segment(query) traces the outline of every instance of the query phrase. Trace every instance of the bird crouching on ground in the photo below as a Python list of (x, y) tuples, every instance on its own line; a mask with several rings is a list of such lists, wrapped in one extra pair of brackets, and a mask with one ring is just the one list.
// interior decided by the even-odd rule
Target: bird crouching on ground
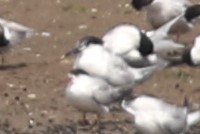
[(187, 105), (180, 107), (177, 106), (166, 102), (158, 97), (146, 95), (142, 95), (140, 96), (134, 97), (131, 99), (123, 100), (122, 103), (122, 108), (129, 113), (134, 116), (135, 125), (137, 130), (140, 134), (184, 134), (188, 131), (190, 127), (200, 121), (200, 110), (194, 111), (195, 112), (190, 112), (190, 110)]

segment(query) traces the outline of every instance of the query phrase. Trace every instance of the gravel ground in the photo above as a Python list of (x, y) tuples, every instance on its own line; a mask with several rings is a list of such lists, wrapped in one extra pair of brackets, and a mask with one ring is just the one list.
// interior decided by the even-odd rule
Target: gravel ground
[[(43, 38), (38, 36), (24, 41), (6, 55), (6, 64), (0, 66), (0, 134), (90, 134), (95, 134), (98, 130), (103, 134), (132, 134), (135, 132), (132, 117), (126, 113), (118, 111), (104, 115), (103, 114), (99, 125), (96, 121), (95, 115), (88, 114), (89, 125), (82, 125), (78, 122), (81, 120), (81, 112), (77, 110), (67, 103), (64, 93), (66, 83), (62, 82), (71, 67), (73, 59), (62, 59), (62, 55), (73, 46), (77, 40), (86, 35), (91, 35), (102, 36), (107, 30), (120, 23), (126, 22), (131, 23), (146, 29), (150, 29), (150, 26), (146, 23), (144, 14), (137, 12), (130, 7), (130, 0), (103, 0), (99, 1), (89, 0), (11, 0), (0, 0), (0, 9), (1, 17), (19, 22), (40, 31), (46, 31), (52, 33), (51, 37)], [(199, 107), (200, 97), (200, 85), (199, 81), (200, 75), (200, 69), (188, 67), (186, 64), (165, 69), (161, 72), (159, 72), (142, 85), (137, 87), (135, 90), (136, 93), (150, 93), (162, 97), (172, 103), (181, 104), (185, 93), (190, 98), (191, 102), (195, 107)], [(200, 27), (199, 26), (191, 32), (181, 38), (181, 42), (190, 43), (200, 32)], [(191, 129), (190, 134), (200, 134), (200, 124)], [(198, 0), (193, 0), (193, 2), (198, 2)]]

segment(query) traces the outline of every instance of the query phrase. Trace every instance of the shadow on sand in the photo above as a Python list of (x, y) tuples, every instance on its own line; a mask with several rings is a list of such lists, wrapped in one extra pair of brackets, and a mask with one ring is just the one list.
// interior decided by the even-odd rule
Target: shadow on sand
[(27, 64), (25, 63), (19, 63), (15, 64), (8, 64), (0, 65), (0, 71), (3, 70), (3, 71), (6, 70), (19, 69), (25, 67), (27, 67)]

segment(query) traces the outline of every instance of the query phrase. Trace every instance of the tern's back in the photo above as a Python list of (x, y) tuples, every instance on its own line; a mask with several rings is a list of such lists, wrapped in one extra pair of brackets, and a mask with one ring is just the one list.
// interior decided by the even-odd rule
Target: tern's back
[(129, 71), (128, 72), (128, 67), (124, 60), (123, 59), (111, 53), (105, 49), (101, 46), (97, 46), (93, 45), (95, 46), (90, 46), (82, 52), (75, 62), (75, 64), (74, 68), (82, 69), (89, 73), (89, 74), (97, 76), (102, 78), (106, 80), (110, 83), (114, 85), (118, 85), (129, 84), (134, 81), (133, 80), (132, 77)]

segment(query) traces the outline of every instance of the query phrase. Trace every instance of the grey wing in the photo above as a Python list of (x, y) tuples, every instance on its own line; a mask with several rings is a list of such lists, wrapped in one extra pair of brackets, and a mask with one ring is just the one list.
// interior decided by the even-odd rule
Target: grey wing
[(179, 15), (179, 16), (175, 18), (172, 20), (171, 20), (163, 25), (157, 29), (152, 31), (149, 31), (146, 33), (149, 38), (150, 36), (150, 38), (153, 42), (157, 40), (163, 39), (169, 37), (167, 36), (170, 30), (173, 25), (174, 24), (184, 15)]
[(128, 66), (123, 58), (120, 57), (116, 55), (114, 55), (111, 57), (112, 67), (114, 69), (116, 69), (120, 71), (121, 70), (122, 71), (126, 70)]
[(159, 53), (157, 54), (161, 53), (162, 54), (164, 52), (170, 52), (176, 50), (184, 49), (185, 47), (183, 44), (177, 43), (172, 40), (168, 39), (163, 39), (165, 40), (161, 40), (156, 43), (154, 43), (154, 49), (155, 53)]
[(0, 18), (0, 24), (11, 29), (15, 29), (17, 31), (33, 31), (33, 29), (23, 25), (15, 22), (13, 21), (7, 20)]
[(12, 43), (10, 44), (14, 44), (17, 43), (26, 38), (28, 38), (35, 34), (36, 33), (32, 30), (25, 30), (21, 29), (23, 30), (16, 28), (16, 29), (11, 27), (3, 26), (5, 33), (6, 38)]
[(111, 78), (117, 82), (113, 83), (112, 84), (120, 86), (119, 85), (121, 86), (128, 83), (130, 84), (130, 81), (132, 84), (132, 80), (131, 75), (129, 71), (129, 67), (125, 61), (120, 57), (116, 56), (117, 57), (113, 57), (111, 62), (113, 63), (108, 65), (110, 65), (108, 73), (109, 71), (111, 75), (112, 74), (113, 75), (109, 77), (113, 77)]
[(131, 95), (132, 89), (128, 87), (124, 86), (125, 87), (114, 87), (108, 84), (106, 85), (105, 85), (100, 88), (93, 93), (93, 99), (100, 104), (107, 105), (111, 104), (112, 103), (117, 101), (121, 101), (124, 97)]
[(48, 36), (51, 34), (47, 32), (37, 32), (33, 29), (29, 27), (23, 25), (15, 22), (13, 21), (8, 20), (0, 18), (0, 23), (4, 28), (6, 36), (10, 41), (11, 39), (11, 44), (17, 43), (23, 39), (28, 38), (34, 35)]
[(110, 94), (109, 91), (110, 93), (110, 88), (109, 90), (110, 87), (106, 84), (102, 84), (102, 85), (95, 89), (93, 93), (93, 96), (92, 96), (95, 101), (99, 104), (104, 105), (109, 105), (113, 100), (113, 99)]
[(25, 32), (27, 31), (20, 31), (10, 30), (11, 34), (10, 38), (11, 44), (14, 44), (19, 42), (26, 38), (30, 37), (31, 36), (30, 33)]

